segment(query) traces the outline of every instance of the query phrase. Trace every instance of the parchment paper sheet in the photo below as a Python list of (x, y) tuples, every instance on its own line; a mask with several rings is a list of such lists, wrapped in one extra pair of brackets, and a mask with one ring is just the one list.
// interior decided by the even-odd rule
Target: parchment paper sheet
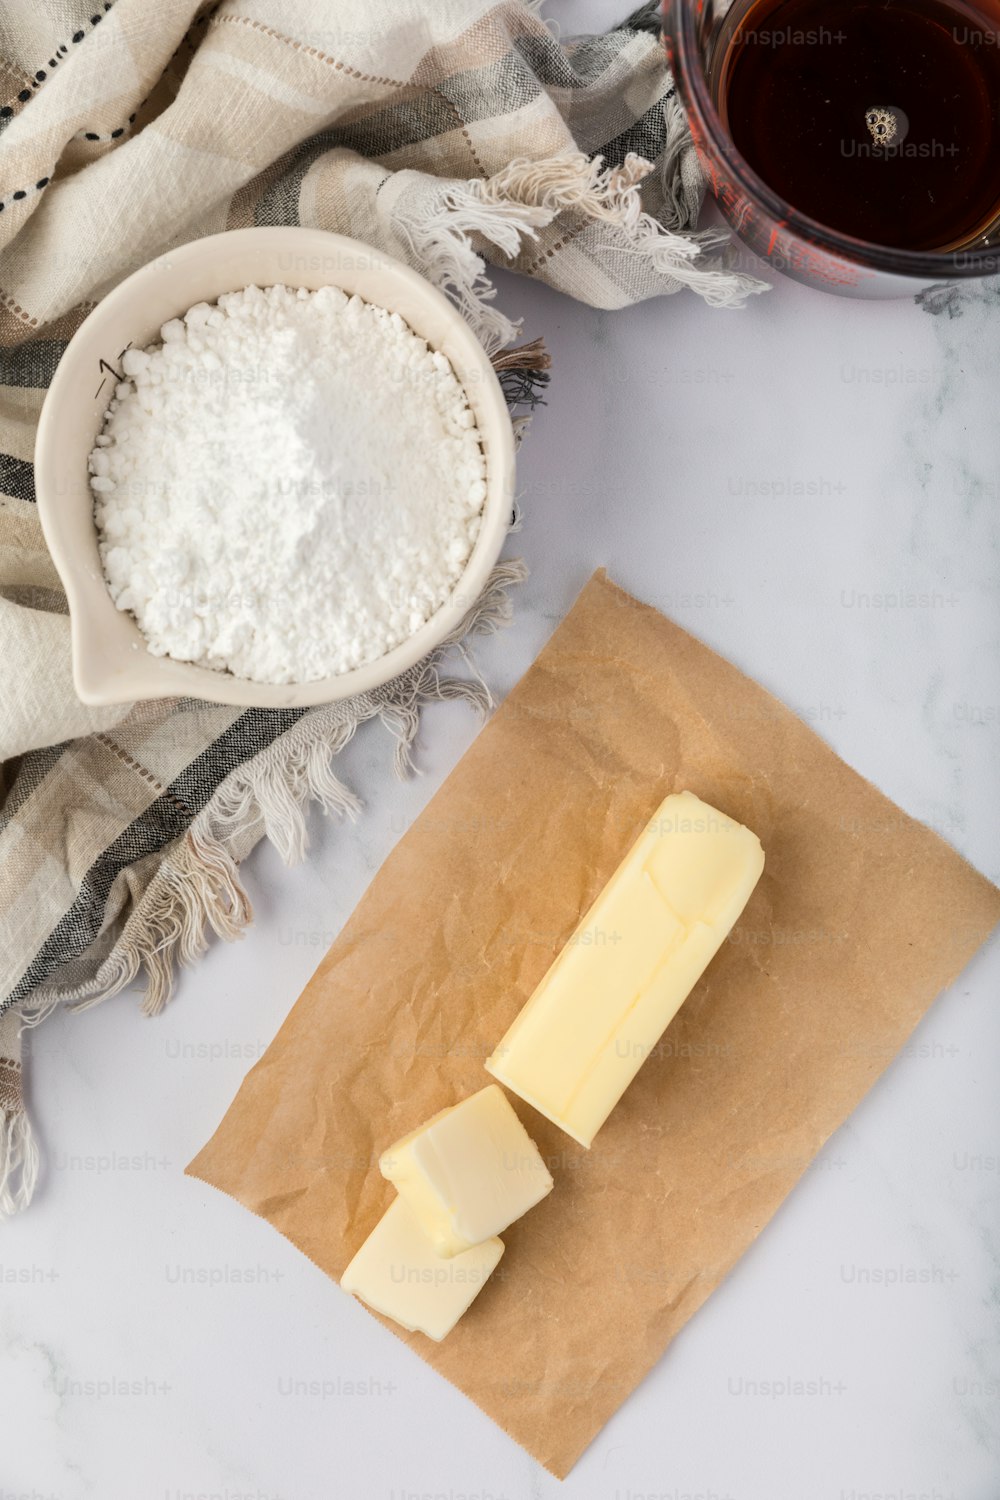
[(1000, 917), (1000, 893), (933, 833), (910, 819), (839, 759), (797, 716), (703, 645), (597, 573), (562, 625), (378, 874), (264, 1057), (250, 1072), (217, 1132), (188, 1169), (265, 1218), (336, 1279), (394, 1194), (376, 1170), (379, 1152), (409, 1128), (490, 1081), (481, 1065), (646, 821), (667, 792), (688, 788), (758, 832), (766, 852), (766, 871), (741, 921), (588, 1152), (518, 1101), (518, 1110), (557, 1178), (554, 1192), (505, 1234), (507, 1250), (494, 1279), (444, 1343), (398, 1334), (554, 1473), (562, 1477), (769, 1220), (832, 1132), (845, 1120), (944, 986), (954, 979)]

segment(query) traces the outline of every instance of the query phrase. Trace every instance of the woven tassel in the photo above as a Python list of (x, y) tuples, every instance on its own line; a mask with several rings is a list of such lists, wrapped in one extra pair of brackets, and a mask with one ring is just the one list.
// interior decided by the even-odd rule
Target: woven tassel
[(39, 1175), (39, 1153), (27, 1115), (23, 1109), (11, 1115), (5, 1113), (0, 1116), (0, 1218), (22, 1211), (31, 1202)]
[(0, 1219), (25, 1209), (31, 1200), (39, 1174), (39, 1154), (23, 1102), (21, 1056), (22, 1020), (15, 1010), (8, 1010), (0, 1019)]

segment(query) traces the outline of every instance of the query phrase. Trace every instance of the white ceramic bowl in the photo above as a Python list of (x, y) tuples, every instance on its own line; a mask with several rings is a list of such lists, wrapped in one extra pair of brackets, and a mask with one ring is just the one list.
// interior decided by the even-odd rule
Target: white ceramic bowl
[[(511, 422), (499, 381), (470, 327), (443, 294), (407, 266), (359, 242), (323, 231), (291, 227), (260, 227), (208, 236), (169, 252), (137, 271), (105, 296), (72, 338), (46, 395), (39, 422), (35, 454), (35, 479), (41, 526), (69, 601), (75, 688), (82, 701), (95, 705), (176, 696), (257, 707), (299, 707), (328, 702), (382, 685), (429, 653), (461, 620), (480, 593), (498, 557), (510, 519), (514, 484), (514, 446)], [(161, 325), (200, 301), (214, 302), (222, 292), (280, 283), (314, 290), (330, 284), (399, 313), (414, 330), (449, 359), (474, 411), (486, 457), (487, 491), (480, 531), (466, 567), (448, 600), (416, 633), (375, 662), (336, 676), (301, 684), (264, 684), (150, 653), (134, 619), (114, 606), (101, 569), (87, 462), (113, 390), (121, 356), (128, 345), (143, 347), (156, 340)]]

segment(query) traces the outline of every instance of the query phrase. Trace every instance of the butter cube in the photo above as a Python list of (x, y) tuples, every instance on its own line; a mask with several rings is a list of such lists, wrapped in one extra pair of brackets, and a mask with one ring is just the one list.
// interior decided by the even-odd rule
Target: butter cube
[(502, 1090), (495, 1083), (439, 1113), (384, 1152), (379, 1163), (381, 1171), (411, 1208), (440, 1256), (453, 1257), (502, 1231), (550, 1192), (554, 1182), (537, 1149)]
[(484, 1065), (492, 1075), (587, 1148), (739, 918), (763, 870), (764, 854), (756, 835), (686, 791), (666, 798)]
[(396, 1198), (350, 1262), (341, 1279), (341, 1287), (410, 1332), (420, 1331), (436, 1342), (443, 1340), (477, 1296), (501, 1258), (505, 1247), (499, 1238), (490, 1239), (447, 1261), (440, 1258), (405, 1200)]

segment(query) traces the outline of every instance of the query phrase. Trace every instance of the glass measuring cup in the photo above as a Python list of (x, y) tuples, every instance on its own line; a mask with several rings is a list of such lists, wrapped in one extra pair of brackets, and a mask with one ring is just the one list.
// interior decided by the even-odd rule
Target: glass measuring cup
[(665, 44), (679, 94), (709, 186), (734, 234), (772, 269), (814, 287), (857, 298), (909, 297), (931, 286), (1000, 274), (1000, 219), (971, 246), (941, 251), (915, 251), (875, 245), (832, 229), (791, 207), (753, 170), (734, 145), (716, 105), (715, 91), (726, 42), (753, 0), (663, 0)]

